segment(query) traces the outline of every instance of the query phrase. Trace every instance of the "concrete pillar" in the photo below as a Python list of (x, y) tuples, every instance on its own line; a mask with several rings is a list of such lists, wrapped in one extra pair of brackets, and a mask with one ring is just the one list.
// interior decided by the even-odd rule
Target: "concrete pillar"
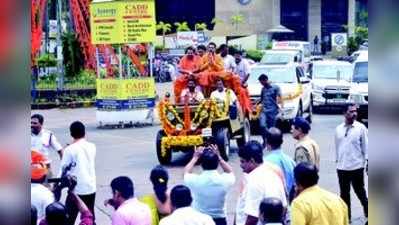
[(281, 9), (280, 0), (271, 0), (272, 4), (272, 27), (273, 27), (277, 26), (281, 24)]
[(353, 36), (355, 32), (356, 18), (356, 0), (348, 0), (348, 32), (348, 36)]
[(308, 41), (312, 42), (313, 44), (313, 40), (316, 35), (319, 37), (319, 44), (322, 39), (321, 34), (321, 0), (309, 0), (308, 11), (308, 16), (309, 14), (308, 21)]

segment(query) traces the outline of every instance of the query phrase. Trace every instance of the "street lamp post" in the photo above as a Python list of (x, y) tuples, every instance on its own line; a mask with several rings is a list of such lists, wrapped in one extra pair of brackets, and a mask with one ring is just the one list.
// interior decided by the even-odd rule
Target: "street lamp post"
[(61, 38), (62, 32), (62, 26), (61, 22), (62, 12), (62, 0), (57, 0), (57, 47), (57, 53), (56, 51), (57, 57), (57, 69), (58, 73), (57, 82), (57, 90), (63, 90), (64, 78), (63, 55), (62, 57), (62, 42)]

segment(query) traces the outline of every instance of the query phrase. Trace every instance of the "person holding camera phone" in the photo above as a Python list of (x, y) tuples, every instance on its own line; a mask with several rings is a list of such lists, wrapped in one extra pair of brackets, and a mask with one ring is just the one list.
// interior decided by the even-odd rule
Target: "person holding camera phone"
[[(212, 217), (216, 225), (227, 225), (226, 216), (226, 196), (228, 191), (235, 184), (235, 177), (231, 166), (222, 158), (215, 142), (210, 139), (207, 146), (195, 147), (193, 158), (186, 166), (184, 170), (184, 183), (191, 189), (193, 196), (193, 208)], [(195, 165), (200, 159), (201, 165), (203, 170), (201, 174), (194, 174), (193, 169)], [(219, 173), (217, 170), (219, 165), (223, 169), (223, 173)]]
[[(77, 208), (81, 215), (79, 225), (94, 225), (94, 217), (90, 210), (80, 197), (74, 192), (77, 182), (76, 177), (68, 175), (63, 178), (61, 189), (67, 187), (68, 189), (67, 201), (74, 205)], [(40, 223), (40, 225), (68, 225), (69, 216), (67, 207), (60, 202), (56, 201), (46, 207), (46, 214), (45, 218)]]

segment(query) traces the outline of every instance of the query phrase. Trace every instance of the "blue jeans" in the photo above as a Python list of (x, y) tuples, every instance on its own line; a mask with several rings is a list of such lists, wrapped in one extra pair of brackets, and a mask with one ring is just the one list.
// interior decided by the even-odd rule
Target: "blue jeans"
[(271, 111), (273, 112), (262, 112), (259, 117), (259, 125), (261, 130), (261, 134), (265, 142), (267, 132), (267, 128), (268, 129), (272, 127), (275, 127), (276, 125), (277, 118), (276, 117), (278, 113), (279, 112), (275, 112)]

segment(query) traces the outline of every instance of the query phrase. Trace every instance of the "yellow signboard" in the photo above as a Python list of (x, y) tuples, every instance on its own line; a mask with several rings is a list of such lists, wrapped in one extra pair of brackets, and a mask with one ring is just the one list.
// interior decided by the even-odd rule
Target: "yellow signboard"
[(97, 79), (97, 99), (102, 99), (107, 100), (105, 99), (119, 100), (140, 99), (144, 99), (155, 98), (155, 83), (153, 78), (139, 78), (137, 79), (128, 79), (124, 80), (108, 79)]
[(154, 0), (138, 0), (136, 1), (122, 1), (106, 2), (92, 3), (90, 6), (90, 11), (91, 39), (93, 44), (111, 44), (134, 43), (143, 43), (154, 42), (156, 37), (155, 6)]

